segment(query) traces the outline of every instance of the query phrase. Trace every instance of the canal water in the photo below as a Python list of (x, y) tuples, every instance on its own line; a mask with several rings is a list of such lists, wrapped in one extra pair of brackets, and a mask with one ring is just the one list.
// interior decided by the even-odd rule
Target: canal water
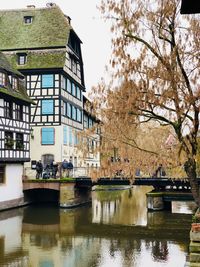
[(173, 208), (172, 212), (147, 212), (146, 207), (146, 199), (145, 194), (152, 189), (148, 187), (138, 187), (136, 186), (131, 189), (118, 191), (98, 191), (92, 192), (92, 204), (84, 207), (77, 208), (72, 210), (62, 209), (56, 206), (50, 204), (46, 205), (39, 204), (17, 209), (6, 211), (0, 213), (0, 267), (37, 267), (184, 267), (188, 253), (189, 237), (189, 233), (191, 221), (191, 215), (194, 211), (194, 204), (191, 202), (181, 202), (173, 203)]

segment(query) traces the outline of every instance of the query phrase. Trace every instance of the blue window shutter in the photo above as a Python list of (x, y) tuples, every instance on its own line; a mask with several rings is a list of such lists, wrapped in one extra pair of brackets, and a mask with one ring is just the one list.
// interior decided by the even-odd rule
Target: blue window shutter
[(54, 100), (42, 100), (42, 115), (54, 114)]
[(54, 144), (54, 128), (42, 128), (42, 144), (44, 145), (48, 145), (46, 144), (50, 145)]
[(44, 74), (46, 75), (42, 75), (42, 88), (50, 88), (54, 87), (53, 74)]
[(63, 142), (66, 146), (67, 142), (67, 126), (64, 126), (63, 131)]

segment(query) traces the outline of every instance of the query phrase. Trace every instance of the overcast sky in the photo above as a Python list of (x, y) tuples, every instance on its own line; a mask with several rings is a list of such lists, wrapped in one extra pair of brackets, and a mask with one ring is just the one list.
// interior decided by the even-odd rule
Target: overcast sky
[(87, 91), (89, 91), (91, 87), (96, 85), (100, 81), (101, 77), (105, 76), (105, 65), (109, 62), (110, 46), (110, 32), (108, 24), (106, 24), (102, 18), (100, 13), (96, 7), (100, 2), (100, 0), (56, 0), (52, 1), (44, 0), (0, 0), (0, 9), (26, 8), (26, 6), (32, 4), (38, 7), (45, 7), (47, 2), (53, 2), (57, 4), (62, 10), (65, 14), (71, 17), (71, 23), (74, 29), (83, 43), (82, 46), (82, 53), (84, 65), (85, 82)]

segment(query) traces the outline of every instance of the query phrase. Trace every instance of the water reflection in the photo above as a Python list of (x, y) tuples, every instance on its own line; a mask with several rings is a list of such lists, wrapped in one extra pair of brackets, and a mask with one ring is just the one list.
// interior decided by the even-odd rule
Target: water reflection
[[(149, 188), (142, 188), (136, 187), (130, 190), (107, 192), (94, 192), (92, 206), (83, 207), (73, 210), (58, 209), (57, 207), (37, 205), (15, 210), (0, 213), (0, 266), (5, 267), (11, 266), (30, 267), (111, 267), (159, 267), (166, 266), (175, 267), (184, 266), (186, 256), (189, 242), (189, 231), (191, 220), (191, 214), (183, 214), (164, 212), (146, 213), (146, 203), (145, 192), (149, 191)], [(190, 212), (192, 208), (189, 204), (188, 211)]]

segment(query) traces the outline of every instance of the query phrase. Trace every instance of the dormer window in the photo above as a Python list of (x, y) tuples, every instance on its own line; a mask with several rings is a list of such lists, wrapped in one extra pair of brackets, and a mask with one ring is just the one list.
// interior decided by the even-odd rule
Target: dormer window
[(18, 65), (25, 65), (27, 61), (27, 54), (25, 53), (20, 53), (22, 54), (18, 54)]
[(24, 23), (27, 24), (31, 24), (33, 20), (33, 17), (31, 16), (24, 16)]
[(6, 84), (6, 74), (2, 72), (0, 72), (0, 86), (5, 86)]
[(12, 77), (12, 87), (14, 90), (18, 89), (18, 79), (16, 77)]

